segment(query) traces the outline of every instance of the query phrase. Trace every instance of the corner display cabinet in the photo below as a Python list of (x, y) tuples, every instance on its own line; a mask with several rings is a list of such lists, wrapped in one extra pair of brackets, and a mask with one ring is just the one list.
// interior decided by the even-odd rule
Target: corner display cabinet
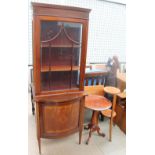
[(86, 59), (87, 43), (88, 27), (89, 9), (78, 8), (74, 7), (62, 6), (45, 4), (37, 3), (32, 3), (33, 9), (33, 61), (34, 73), (33, 71), (34, 79), (34, 99), (36, 103), (36, 112), (37, 134), (38, 142), (39, 146), (39, 150), (41, 153), (41, 138), (56, 138), (63, 137), (75, 132), (79, 131), (79, 143), (81, 143), (81, 139), (83, 126), (85, 93), (84, 92), (84, 83), (85, 67)]

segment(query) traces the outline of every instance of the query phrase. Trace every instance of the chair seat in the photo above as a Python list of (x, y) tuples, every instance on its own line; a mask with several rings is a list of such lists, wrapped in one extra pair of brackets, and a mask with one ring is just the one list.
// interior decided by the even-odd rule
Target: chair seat
[[(111, 116), (111, 114), (112, 110), (110, 109), (106, 110), (100, 112), (105, 116), (110, 118)], [(114, 110), (113, 115), (114, 118), (116, 116), (116, 112)]]

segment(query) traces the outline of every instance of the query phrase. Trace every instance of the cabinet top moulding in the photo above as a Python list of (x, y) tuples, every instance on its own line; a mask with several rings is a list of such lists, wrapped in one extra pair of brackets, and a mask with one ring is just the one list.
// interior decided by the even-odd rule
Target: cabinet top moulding
[(49, 4), (37, 3), (33, 2), (31, 3), (33, 7), (33, 15), (40, 16), (45, 16), (43, 15), (50, 16), (62, 17), (71, 18), (76, 18), (85, 19), (89, 19), (89, 13), (91, 10), (92, 9), (81, 8), (69, 6), (57, 5)]

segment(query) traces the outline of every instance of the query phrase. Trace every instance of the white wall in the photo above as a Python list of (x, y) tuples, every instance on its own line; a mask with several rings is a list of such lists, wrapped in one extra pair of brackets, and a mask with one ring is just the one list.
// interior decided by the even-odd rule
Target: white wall
[(114, 2), (126, 4), (126, 0), (102, 0), (100, 1), (105, 1)]
[[(32, 0), (33, 2), (37, 2), (55, 4), (66, 5), (80, 7), (88, 8), (92, 9), (91, 14), (90, 12), (88, 43), (87, 59), (87, 63), (92, 62), (106, 62), (108, 58), (114, 55), (118, 56), (120, 61), (126, 61), (125, 58), (125, 31), (126, 27), (125, 23), (126, 11), (125, 5), (121, 5), (107, 2), (102, 0)], [(29, 64), (32, 64), (32, 9), (30, 1), (29, 4)], [(125, 2), (125, 0), (112, 0), (110, 1), (121, 2)]]

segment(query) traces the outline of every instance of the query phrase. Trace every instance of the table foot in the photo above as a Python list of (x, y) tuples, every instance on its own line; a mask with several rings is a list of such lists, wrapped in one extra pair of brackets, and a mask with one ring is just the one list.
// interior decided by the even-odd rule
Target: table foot
[(92, 124), (90, 122), (89, 124), (84, 126), (84, 129), (87, 130), (91, 129), (92, 128)]
[(100, 132), (100, 128), (98, 126), (97, 129), (96, 129), (99, 136), (105, 137), (105, 134)]
[(86, 127), (85, 125), (85, 129), (88, 129), (86, 130), (90, 129), (88, 138), (86, 142), (87, 146), (91, 137), (92, 133), (93, 132), (97, 131), (98, 135), (104, 137), (105, 137), (105, 134), (100, 132), (100, 129), (98, 125), (90, 124), (89, 123)]
[(91, 130), (93, 129), (90, 129), (89, 136), (86, 142), (87, 146), (88, 144), (90, 139), (93, 131)]

